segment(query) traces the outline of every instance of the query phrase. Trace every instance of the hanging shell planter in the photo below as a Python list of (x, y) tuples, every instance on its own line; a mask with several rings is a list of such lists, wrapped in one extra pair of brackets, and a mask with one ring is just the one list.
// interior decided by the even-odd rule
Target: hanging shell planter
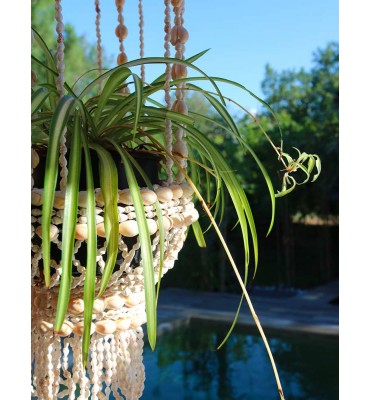
[[(118, 194), (119, 229), (120, 233), (118, 261), (105, 293), (94, 302), (94, 309), (89, 359), (87, 364), (86, 373), (82, 367), (81, 343), (83, 330), (83, 288), (85, 276), (86, 242), (87, 234), (85, 192), (79, 192), (78, 217), (75, 240), (74, 264), (70, 299), (65, 321), (60, 332), (53, 334), (53, 328), (61, 273), (60, 256), (64, 201), (62, 192), (56, 192), (50, 234), (52, 249), (52, 271), (50, 289), (44, 288), (42, 271), (41, 222), (43, 190), (35, 187), (31, 192), (32, 278), (32, 333), (33, 395), (40, 399), (54, 399), (65, 396), (84, 399), (90, 398), (108, 398), (111, 391), (117, 399), (121, 397), (121, 393), (128, 399), (138, 399), (143, 392), (145, 374), (142, 362), (143, 340), (142, 326), (146, 321), (144, 294), (143, 270), (140, 257), (140, 243), (134, 209), (128, 189), (120, 190)], [(159, 235), (154, 202), (159, 199), (166, 232), (162, 275), (172, 268), (184, 243), (186, 228), (199, 217), (192, 201), (192, 190), (186, 182), (179, 185), (164, 186), (154, 185), (154, 191), (142, 187), (141, 193), (152, 243), (154, 275), (157, 283), (159, 274)], [(96, 211), (97, 231), (100, 244), (98, 250), (96, 291), (100, 288), (100, 279), (105, 266), (104, 211), (100, 189), (96, 189)]]

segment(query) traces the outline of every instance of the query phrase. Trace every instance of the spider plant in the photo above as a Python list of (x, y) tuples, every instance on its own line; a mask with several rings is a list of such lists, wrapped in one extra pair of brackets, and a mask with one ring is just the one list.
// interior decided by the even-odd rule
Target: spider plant
[[(156, 306), (160, 281), (155, 289), (151, 243), (135, 171), (141, 175), (150, 189), (153, 185), (129, 151), (139, 146), (145, 146), (148, 151), (174, 161), (174, 171), (181, 171), (194, 191), (226, 251), (242, 290), (242, 298), (233, 323), (225, 339), (230, 335), (238, 316), (244, 297), (247, 301), (270, 356), (281, 397), (282, 391), (273, 358), (245, 287), (250, 263), (253, 254), (253, 271), (256, 272), (258, 263), (258, 241), (255, 223), (248, 199), (237, 175), (227, 160), (217, 149), (210, 139), (196, 127), (196, 121), (207, 121), (234, 138), (236, 144), (257, 163), (266, 184), (267, 193), (271, 201), (271, 220), (267, 234), (272, 230), (275, 211), (275, 197), (284, 195), (294, 189), (296, 181), (291, 175), (299, 169), (304, 171), (308, 181), (315, 167), (317, 171), (312, 180), (316, 179), (320, 172), (320, 161), (316, 155), (300, 154), (297, 160), (282, 152), (282, 142), (277, 148), (259, 124), (268, 142), (276, 153), (285, 170), (282, 191), (276, 194), (267, 171), (247, 141), (243, 138), (226, 106), (226, 100), (219, 87), (220, 83), (235, 86), (256, 98), (273, 113), (269, 106), (243, 86), (235, 82), (217, 77), (210, 77), (193, 64), (205, 51), (186, 60), (158, 57), (145, 58), (129, 62), (105, 72), (86, 86), (80, 93), (75, 93), (72, 86), (65, 84), (66, 95), (58, 99), (55, 81), (57, 74), (54, 59), (40, 35), (34, 30), (35, 43), (43, 49), (45, 56), (44, 60), (32, 59), (45, 70), (45, 80), (32, 88), (32, 144), (47, 147), (42, 216), (42, 238), (45, 285), (50, 284), (50, 240), (48, 235), (58, 172), (59, 143), (64, 130), (69, 151), (68, 178), (66, 185), (61, 266), (62, 272), (54, 330), (59, 331), (63, 322), (69, 301), (78, 193), (82, 154), (84, 154), (87, 186), (88, 247), (84, 291), (84, 304), (83, 363), (87, 361), (94, 298), (104, 292), (116, 262), (118, 248), (117, 171), (111, 155), (112, 151), (118, 152), (123, 163), (138, 222), (143, 264), (148, 337), (151, 347), (155, 348), (156, 336)], [(170, 111), (152, 98), (164, 88), (164, 73), (149, 84), (144, 83), (131, 69), (140, 65), (176, 63), (186, 66), (195, 76), (169, 82), (174, 91), (178, 83), (185, 82), (189, 91), (196, 91), (202, 95), (221, 119), (213, 122), (208, 116), (190, 112), (186, 115)], [(90, 153), (92, 149), (98, 154), (100, 173), (100, 185), (105, 202), (104, 219), (107, 248), (107, 259), (99, 291), (95, 288), (96, 254), (95, 195)], [(222, 220), (226, 191), (231, 198), (242, 234), (245, 257), (243, 279), (239, 272), (218, 227)], [(189, 173), (181, 168), (177, 157), (168, 152), (165, 143), (165, 126), (168, 119), (174, 128), (181, 127), (186, 131), (186, 141), (189, 149), (188, 166)], [(195, 223), (192, 227), (200, 246), (206, 245), (199, 223)], [(163, 259), (163, 245), (164, 231), (160, 212), (158, 218), (160, 227), (161, 259)], [(130, 86), (130, 93), (123, 93), (121, 89), (126, 86)], [(202, 88), (202, 84), (212, 85), (212, 90)], [(203, 196), (211, 200), (211, 205), (207, 206)], [(101, 94), (97, 94), (98, 86), (102, 85)], [(249, 113), (242, 105), (238, 105), (244, 112)]]

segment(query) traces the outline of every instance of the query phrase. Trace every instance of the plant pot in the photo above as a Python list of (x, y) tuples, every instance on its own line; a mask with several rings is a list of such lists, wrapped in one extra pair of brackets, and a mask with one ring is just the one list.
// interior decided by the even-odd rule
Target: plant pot
[[(90, 389), (98, 394), (103, 395), (102, 381), (107, 385), (106, 390), (114, 392), (119, 389), (128, 398), (139, 398), (143, 388), (144, 376), (142, 361), (143, 334), (142, 325), (146, 321), (144, 291), (144, 279), (140, 256), (140, 241), (135, 229), (136, 219), (134, 207), (127, 200), (127, 191), (121, 186), (118, 192), (119, 198), (118, 208), (120, 224), (119, 257), (116, 267), (105, 292), (99, 299), (95, 300), (90, 348), (91, 355), (88, 361), (86, 376), (81, 363), (81, 345), (83, 326), (83, 288), (85, 275), (86, 241), (86, 210), (82, 195), (79, 200), (76, 231), (74, 263), (74, 273), (71, 280), (71, 295), (65, 320), (61, 332), (53, 333), (53, 326), (58, 297), (61, 270), (60, 265), (61, 231), (63, 220), (63, 195), (55, 198), (52, 220), (53, 233), (51, 243), (53, 248), (51, 264), (51, 282), (49, 290), (43, 285), (41, 236), (42, 188), (32, 189), (32, 207), (31, 211), (32, 233), (32, 360), (34, 366), (33, 381), (34, 394), (41, 399), (57, 398), (59, 387), (67, 387), (65, 394), (74, 398), (76, 387), (86, 394)], [(172, 268), (184, 243), (187, 227), (199, 217), (192, 201), (192, 190), (187, 183), (179, 185), (166, 186), (157, 184), (153, 185), (154, 192), (145, 187), (141, 189), (144, 207), (152, 240), (154, 276), (157, 282), (160, 272), (159, 260), (160, 256), (156, 209), (153, 204), (155, 199), (159, 200), (165, 225), (164, 255), (162, 275)], [(96, 291), (100, 289), (101, 282), (101, 273), (105, 265), (105, 241), (103, 236), (99, 236), (97, 259)], [(96, 192), (96, 207), (97, 223), (100, 227), (104, 225), (104, 207), (98, 186)], [(60, 361), (61, 369), (51, 370), (50, 357)], [(73, 366), (69, 368), (67, 360), (69, 354), (73, 359)], [(42, 168), (42, 163), (34, 169)], [(123, 167), (118, 163), (118, 169)]]

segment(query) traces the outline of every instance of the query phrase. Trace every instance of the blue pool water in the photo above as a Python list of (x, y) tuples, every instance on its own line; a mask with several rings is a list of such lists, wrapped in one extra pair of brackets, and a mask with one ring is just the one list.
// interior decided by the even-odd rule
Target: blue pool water
[[(229, 326), (194, 320), (187, 326), (181, 327), (160, 336), (154, 353), (146, 344), (144, 351), (144, 361), (146, 372), (145, 390), (141, 400), (278, 400), (275, 378), (263, 343), (256, 329), (236, 329), (221, 350), (215, 351), (216, 347), (223, 339)], [(266, 331), (267, 336), (279, 373), (286, 400), (337, 400), (339, 396), (339, 344), (338, 337), (327, 337), (311, 334), (285, 334)]]

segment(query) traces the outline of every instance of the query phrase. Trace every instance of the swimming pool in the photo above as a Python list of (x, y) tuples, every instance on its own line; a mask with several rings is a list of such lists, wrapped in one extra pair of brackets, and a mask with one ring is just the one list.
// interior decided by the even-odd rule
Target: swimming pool
[[(146, 373), (145, 388), (142, 400), (279, 400), (271, 366), (262, 341), (256, 329), (237, 327), (224, 346), (216, 352), (216, 347), (224, 338), (229, 326), (208, 321), (192, 319), (189, 324), (165, 333), (158, 338), (156, 349), (153, 353), (147, 344), (144, 350), (144, 361)], [(265, 330), (278, 369), (286, 400), (337, 400), (339, 396), (339, 341), (337, 337), (297, 333), (283, 334), (279, 332)]]

